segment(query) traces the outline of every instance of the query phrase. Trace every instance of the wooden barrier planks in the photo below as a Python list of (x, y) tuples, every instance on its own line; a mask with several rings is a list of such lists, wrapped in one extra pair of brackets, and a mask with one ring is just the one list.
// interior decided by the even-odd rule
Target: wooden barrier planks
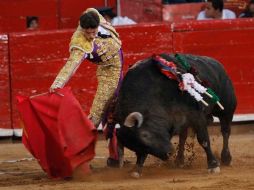
[(117, 32), (118, 31), (122, 40), (123, 46), (122, 46), (124, 54), (125, 68), (125, 72), (129, 64), (131, 65), (138, 61), (146, 58), (151, 56), (156, 53), (156, 54), (163, 53), (167, 52), (168, 53), (172, 52), (173, 47), (172, 46), (173, 39), (172, 38), (172, 33), (169, 25), (165, 24), (143, 24), (141, 25), (125, 26), (117, 28)]
[(10, 93), (10, 86), (9, 79), (10, 81), (9, 74), (9, 61), (8, 42), (8, 35), (6, 34), (0, 34), (0, 137), (3, 136), (12, 136), (13, 132), (12, 133), (11, 120), (11, 112)]
[[(91, 1), (77, 0), (57, 0), (60, 2), (58, 3), (59, 9), (59, 15), (60, 19), (59, 28), (76, 28), (78, 24), (79, 18), (83, 11), (84, 11), (88, 8), (93, 7), (95, 8), (102, 7), (105, 5), (105, 0), (95, 0)], [(106, 2), (109, 3), (106, 5), (114, 8), (116, 8), (116, 0), (111, 0)]]
[(58, 5), (57, 7), (58, 0), (25, 0), (19, 1), (21, 0), (14, 0), (10, 1), (4, 0), (6, 1), (0, 1), (0, 32), (12, 32), (25, 31), (27, 30), (26, 25), (26, 17), (29, 16), (37, 16), (39, 19), (39, 25), (40, 29), (44, 30), (53, 29), (57, 29), (58, 27)]

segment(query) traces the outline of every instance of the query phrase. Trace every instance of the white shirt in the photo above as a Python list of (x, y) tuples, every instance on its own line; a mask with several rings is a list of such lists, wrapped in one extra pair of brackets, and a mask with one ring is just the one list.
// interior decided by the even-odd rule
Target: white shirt
[(126, 17), (118, 16), (116, 17), (114, 17), (111, 22), (111, 23), (113, 26), (120, 25), (127, 25), (136, 24), (136, 22), (129, 18), (125, 16)]
[(102, 33), (100, 34), (110, 35), (110, 32), (101, 26), (98, 27), (98, 32)]
[[(227, 9), (223, 9), (222, 14), (222, 18), (220, 19), (234, 19), (236, 18), (236, 14), (232, 11)], [(207, 18), (205, 15), (205, 11), (202, 11), (198, 14), (197, 19), (198, 20), (209, 20), (214, 18)]]

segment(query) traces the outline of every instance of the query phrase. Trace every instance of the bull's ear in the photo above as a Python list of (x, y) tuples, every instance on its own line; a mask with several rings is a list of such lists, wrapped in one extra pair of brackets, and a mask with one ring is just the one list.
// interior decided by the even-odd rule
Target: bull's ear
[(136, 124), (138, 128), (139, 127), (142, 125), (143, 121), (143, 115), (139, 112), (133, 112), (129, 114), (126, 118), (124, 124), (124, 126), (129, 127), (130, 127), (130, 128), (135, 126)]

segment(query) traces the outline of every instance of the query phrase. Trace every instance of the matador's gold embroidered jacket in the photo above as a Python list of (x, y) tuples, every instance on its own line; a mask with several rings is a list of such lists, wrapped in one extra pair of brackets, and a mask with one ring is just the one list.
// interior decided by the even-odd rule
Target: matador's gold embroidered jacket
[(57, 76), (55, 80), (51, 86), (52, 89), (58, 88), (62, 88), (69, 80), (83, 61), (85, 58), (98, 65), (96, 74), (98, 81), (98, 85), (95, 97), (92, 106), (90, 110), (90, 116), (95, 124), (98, 125), (103, 115), (105, 110), (105, 106), (108, 101), (114, 94), (117, 88), (120, 78), (122, 74), (122, 61), (121, 42), (118, 34), (112, 26), (100, 15), (96, 9), (90, 8), (85, 11), (94, 11), (99, 15), (100, 19), (100, 26), (110, 34), (107, 38), (98, 36), (91, 42), (88, 41), (83, 34), (80, 25), (76, 30), (71, 39), (70, 46), (70, 55), (66, 63)]

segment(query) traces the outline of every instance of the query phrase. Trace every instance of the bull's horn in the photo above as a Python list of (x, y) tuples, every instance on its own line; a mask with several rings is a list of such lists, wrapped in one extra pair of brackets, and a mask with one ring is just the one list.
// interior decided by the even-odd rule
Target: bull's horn
[(124, 124), (124, 126), (129, 127), (133, 127), (136, 123), (137, 121), (138, 125), (137, 127), (140, 127), (143, 122), (143, 117), (141, 113), (139, 112), (133, 112), (129, 114), (126, 118)]

